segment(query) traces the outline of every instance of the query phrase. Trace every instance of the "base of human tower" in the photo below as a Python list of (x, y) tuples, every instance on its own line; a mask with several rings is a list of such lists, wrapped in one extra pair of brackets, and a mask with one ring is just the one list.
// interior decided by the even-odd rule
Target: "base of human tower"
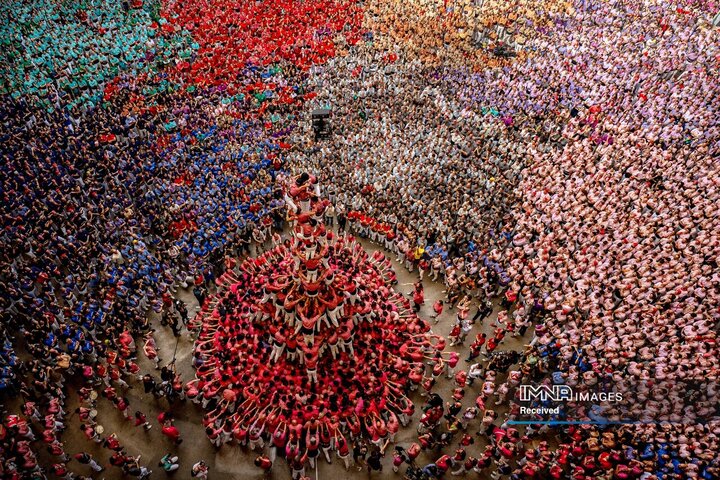
[(392, 289), (396, 277), (389, 261), (379, 252), (369, 255), (352, 236), (334, 234), (322, 221), (327, 202), (318, 197), (315, 178), (304, 173), (289, 184), (287, 197), (292, 236), (255, 259), (250, 257), (218, 278), (219, 292), (199, 313), (200, 331), (194, 350), (202, 361), (187, 394), (206, 409), (207, 434), (214, 443), (220, 438), (254, 446), (264, 432), (272, 436), (271, 443), (286, 453), (315, 456), (320, 448), (334, 439), (335, 445), (346, 446), (346, 436), (363, 436), (379, 446), (392, 441), (400, 426), (408, 424), (415, 408), (407, 395), (422, 381), (425, 368), (422, 360), (431, 359), (442, 362), (444, 341), (431, 333), (429, 325), (415, 314), (407, 299)]

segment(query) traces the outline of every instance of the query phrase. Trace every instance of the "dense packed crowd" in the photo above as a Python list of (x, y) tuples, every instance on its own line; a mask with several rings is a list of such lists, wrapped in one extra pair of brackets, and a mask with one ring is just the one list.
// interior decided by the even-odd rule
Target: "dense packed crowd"
[(84, 109), (102, 102), (103, 84), (121, 74), (137, 75), (165, 67), (175, 57), (187, 59), (198, 46), (181, 33), (161, 37), (158, 32), (165, 21), (158, 16), (158, 6), (154, 1), (144, 4), (141, 0), (119, 2), (106, 0), (99, 1), (62, 2), (49, 6), (40, 1), (24, 2), (5, 2), (1, 7), (5, 20), (0, 27), (3, 49), (2, 56), (4, 69), (1, 92), (5, 95), (10, 94), (16, 99), (21, 97), (41, 104), (51, 111), (57, 108)]
[[(145, 431), (153, 426), (144, 412), (133, 410), (124, 392), (140, 377), (146, 394), (178, 402), (188, 396), (205, 407), (207, 434), (217, 446), (230, 442), (271, 451), (256, 458), (258, 467), (271, 469), (277, 453), (287, 459), (294, 479), (305, 475), (306, 461), (336, 453), (345, 463), (380, 471), (387, 452), (411, 479), (474, 472), (494, 478), (718, 478), (718, 422), (719, 222), (718, 30), (709, 23), (717, 8), (713, 2), (502, 2), (424, 1), (145, 2), (121, 1), (3, 3), (0, 128), (3, 247), (0, 256), (0, 389), (4, 408), (0, 436), (0, 475), (4, 478), (76, 478), (108, 464), (86, 452), (65, 452), (66, 395), (79, 393), (81, 433), (110, 452), (109, 464), (142, 479), (151, 472), (112, 435), (104, 435), (96, 417), (98, 402), (107, 402)], [(394, 316), (378, 317), (393, 274), (382, 256), (357, 251), (345, 233), (320, 235), (349, 257), (331, 267), (352, 272), (369, 298), (360, 303), (352, 288), (323, 300), (336, 308), (348, 299), (347, 310), (305, 326), (307, 358), (335, 335), (316, 374), (297, 371), (283, 330), (255, 332), (272, 314), (232, 323), (261, 299), (278, 311), (294, 301), (283, 286), (294, 259), (273, 228), (304, 223), (286, 203), (286, 171), (317, 173), (324, 220), (378, 243), (420, 277), (411, 296), (417, 311), (424, 303), (423, 280), (444, 281), (446, 298), (432, 306), (435, 318), (454, 311), (456, 319), (447, 341), (453, 356), (440, 354), (447, 342), (438, 336), (405, 350)], [(567, 385), (581, 391), (610, 390), (625, 393), (625, 402), (565, 404), (551, 420), (587, 422), (558, 428), (520, 413), (519, 385)], [(192, 315), (174, 295), (178, 288), (191, 288), (203, 309), (189, 327), (200, 334), (193, 362), (199, 379), (184, 385), (172, 362), (161, 362), (152, 326), (156, 316), (178, 336)], [(416, 444), (393, 449), (387, 445), (413, 414), (415, 389), (425, 397)], [(314, 107), (331, 107), (334, 132), (329, 140), (313, 144), (304, 120)], [(269, 365), (244, 357), (222, 374), (208, 362), (250, 348), (277, 361)], [(267, 376), (281, 377), (285, 367), (288, 378), (277, 383), (282, 411), (271, 410), (257, 383)], [(219, 277), (220, 286), (233, 277), (254, 299), (209, 297)], [(174, 445), (183, 441), (170, 412), (160, 412), (157, 423)], [(343, 342), (354, 328), (332, 330), (340, 316), (362, 319), (354, 343)], [(210, 341), (208, 314), (219, 311), (225, 333)], [(498, 297), (501, 308), (489, 334), (478, 332)], [(138, 350), (160, 369), (160, 378), (141, 370)], [(259, 252), (268, 240), (271, 251), (241, 264), (226, 259)], [(159, 465), (168, 472), (178, 468), (179, 458), (170, 452)], [(506, 346), (506, 337), (522, 337), (528, 345), (516, 351)], [(437, 393), (445, 374), (452, 380), (450, 399)], [(208, 466), (194, 458), (193, 476), (207, 477)], [(458, 367), (457, 346), (468, 351), (467, 368)], [(238, 377), (251, 362), (264, 376)], [(303, 289), (317, 281), (303, 264)], [(482, 450), (467, 430), (480, 429)], [(378, 387), (359, 394), (362, 381)], [(497, 54), (506, 45), (513, 55)]]
[[(275, 94), (275, 88), (262, 84), (279, 80), (277, 69), (249, 66), (243, 73), (244, 93), (230, 96), (223, 88), (203, 89), (193, 84), (181, 85), (164, 74), (159, 51), (175, 38), (174, 32), (157, 37), (144, 27), (153, 6), (116, 4), (4, 5), (18, 14), (17, 22), (3, 22), (4, 41), (11, 41), (3, 66), (14, 66), (16, 73), (3, 75), (2, 132), (3, 251), (2, 256), (2, 390), (9, 395), (21, 395), (45, 415), (52, 404), (65, 399), (64, 378), (80, 379), (85, 388), (97, 388), (112, 405), (124, 412), (130, 407), (121, 393), (138, 373), (135, 342), (143, 339), (145, 353), (152, 355), (154, 340), (150, 322), (153, 311), (178, 334), (189, 315), (182, 302), (173, 302), (172, 295), (178, 287), (191, 287), (198, 298), (206, 296), (224, 255), (237, 255), (255, 241), (262, 240), (273, 223), (283, 220), (283, 200), (273, 178), (283, 167), (282, 139), (292, 128), (292, 116), (278, 108), (267, 122), (257, 113), (262, 102), (251, 94)], [(62, 418), (45, 439), (34, 438), (32, 420), (25, 418), (22, 429), (27, 439), (18, 444), (8, 416), (3, 428), (2, 477), (25, 478), (64, 471), (71, 458), (61, 450)], [(162, 381), (147, 391), (172, 398), (180, 397), (175, 373), (163, 373)], [(81, 427), (89, 439), (99, 439), (95, 419), (86, 415)], [(133, 474), (146, 475), (130, 457), (112, 463)], [(34, 440), (54, 445), (49, 461), (37, 463), (36, 453), (44, 451)], [(42, 47), (50, 37), (64, 40), (53, 49)], [(145, 61), (129, 66), (140, 51)]]
[[(324, 225), (323, 218), (330, 202), (316, 197), (314, 178), (305, 174), (289, 181), (292, 236), (284, 241), (276, 236), (271, 249), (258, 257), (248, 259), (224, 273), (218, 281), (225, 289), (199, 314), (200, 331), (194, 352), (198, 378), (189, 384), (188, 395), (208, 411), (205, 417), (206, 432), (215, 446), (234, 441), (255, 451), (267, 443), (271, 450), (270, 463), (280, 454), (291, 465), (293, 479), (304, 475), (306, 461), (312, 468), (321, 452), (329, 462), (334, 451), (349, 468), (351, 443), (366, 437), (383, 452), (400, 427), (408, 425), (415, 407), (407, 395), (421, 380), (425, 357), (443, 364), (443, 343), (437, 335), (428, 334), (430, 326), (412, 312), (409, 301), (391, 288), (396, 280), (390, 262), (379, 251), (370, 256), (350, 236), (336, 235)], [(425, 348), (431, 348), (436, 354), (428, 355)]]
[[(206, 97), (205, 106), (190, 97), (166, 97), (159, 100), (172, 111), (160, 113), (144, 112), (119, 114), (113, 109), (99, 109), (77, 117), (57, 111), (42, 117), (22, 100), (4, 102), (3, 227), (3, 326), (24, 333), (24, 351), (56, 376), (80, 375), (89, 385), (106, 378), (106, 387), (128, 385), (123, 378), (137, 373), (133, 339), (150, 333), (150, 312), (178, 317), (183, 307), (173, 307), (172, 294), (179, 287), (195, 287), (200, 295), (215, 276), (217, 260), (248, 245), (280, 218), (282, 201), (272, 179), (281, 164), (278, 143), (254, 135), (258, 120), (224, 118), (219, 125)], [(20, 365), (6, 343), (10, 362), (4, 367), (4, 389), (34, 398), (55, 397), (41, 386), (29, 391), (25, 365)], [(154, 136), (156, 123), (169, 121), (190, 122), (194, 127)], [(169, 146), (161, 150), (156, 142), (169, 137)]]
[[(717, 198), (718, 119), (712, 99), (717, 96), (717, 31), (709, 26), (709, 14), (684, 6), (671, 10), (654, 5), (582, 2), (571, 15), (550, 13), (551, 27), (539, 25), (526, 46), (533, 54), (497, 68), (475, 71), (465, 66), (460, 54), (438, 66), (413, 53), (382, 56), (370, 46), (360, 47), (356, 55), (337, 60), (316, 77), (318, 105), (332, 107), (338, 134), (320, 149), (297, 153), (295, 163), (315, 165), (355, 231), (395, 251), (408, 268), (443, 275), (452, 305), (465, 295), (479, 295), (479, 303), (501, 294), (504, 308), (512, 308), (503, 328), (511, 332), (534, 322), (541, 371), (557, 382), (583, 388), (609, 383), (627, 394), (624, 404), (585, 406), (558, 417), (610, 421), (630, 420), (702, 423), (717, 418), (717, 299), (720, 292), (716, 264), (718, 218), (711, 206)], [(670, 473), (663, 462), (659, 473), (670, 475), (712, 474), (692, 463)], [(677, 430), (701, 442), (708, 431), (676, 426)], [(390, 8), (376, 21), (397, 26)], [(426, 24), (429, 39), (436, 25)], [(655, 389), (638, 387), (652, 381)]]

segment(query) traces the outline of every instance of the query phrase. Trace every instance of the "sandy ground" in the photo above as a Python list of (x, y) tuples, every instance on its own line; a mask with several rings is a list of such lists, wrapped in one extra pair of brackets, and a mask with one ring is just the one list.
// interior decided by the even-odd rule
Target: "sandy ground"
[[(264, 475), (252, 462), (258, 454), (234, 445), (226, 445), (216, 450), (206, 438), (201, 421), (203, 413), (201, 408), (189, 401), (177, 403), (172, 410), (184, 442), (176, 447), (160, 433), (160, 427), (155, 418), (160, 411), (169, 409), (166, 399), (156, 400), (152, 395), (143, 393), (142, 381), (131, 379), (126, 395), (130, 401), (132, 414), (138, 409), (145, 413), (154, 427), (148, 432), (134, 426), (134, 422), (125, 420), (109, 401), (101, 397), (98, 401), (98, 423), (104, 427), (105, 435), (115, 432), (130, 455), (141, 455), (140, 463), (153, 470), (152, 479), (160, 479), (169, 476), (178, 479), (190, 479), (190, 466), (202, 458), (210, 468), (209, 479), (290, 479), (290, 471), (283, 459), (277, 459), (269, 475)], [(80, 420), (74, 410), (79, 405), (76, 392), (70, 392), (67, 399), (68, 427), (63, 436), (67, 453), (87, 451), (107, 466), (107, 470), (93, 476), (97, 479), (123, 479), (119, 468), (106, 465), (111, 452), (87, 440), (79, 430)], [(430, 321), (434, 332), (448, 336), (457, 312), (446, 307), (437, 325), (430, 317), (434, 300), (444, 297), (443, 284), (431, 281), (426, 277), (424, 281), (426, 303), (418, 314), (424, 319)], [(348, 473), (336, 457), (331, 465), (321, 458), (316, 471), (306, 469), (311, 478), (322, 479), (371, 478), (367, 471), (359, 472), (353, 466)], [(195, 377), (191, 365), (192, 339), (184, 329), (182, 335), (177, 343), (176, 364), (184, 383)], [(163, 327), (155, 317), (152, 321), (161, 358), (166, 362), (171, 359), (176, 348), (176, 341), (169, 327)], [(412, 398), (416, 404), (416, 413), (411, 424), (398, 433), (395, 443), (406, 446), (417, 439), (416, 429), (423, 398), (416, 391)], [(411, 273), (395, 260), (395, 255), (388, 254), (398, 275), (397, 291), (407, 294), (412, 290), (412, 283), (418, 280), (417, 272)], [(180, 469), (168, 475), (158, 466), (159, 459), (169, 451), (180, 458)], [(383, 471), (373, 473), (372, 478), (401, 478), (401, 474), (395, 474), (391, 468), (391, 446), (383, 462)], [(476, 324), (467, 339), (482, 331), (491, 336), (493, 329), (490, 324), (499, 310), (497, 305), (492, 315), (481, 324)], [(473, 386), (467, 387), (463, 407), (472, 406), (483, 382), (475, 382)], [(198, 305), (190, 290), (179, 290), (176, 296), (186, 302), (191, 316)], [(453, 387), (452, 380), (441, 379), (433, 390), (447, 400)], [(476, 437), (475, 444), (468, 447), (468, 454), (478, 457), (487, 443), (483, 437)], [(152, 363), (139, 353), (138, 361), (143, 373), (150, 372), (159, 376)], [(520, 349), (524, 339), (507, 338), (498, 349)], [(461, 359), (456, 370), (468, 368), (466, 347), (447, 348), (461, 353)], [(417, 463), (423, 465), (435, 459), (441, 454), (437, 452), (422, 453)], [(76, 473), (88, 475), (91, 469), (72, 460), (70, 466)], [(360, 241), (368, 251), (384, 250), (365, 240)], [(476, 433), (479, 418), (470, 424), (468, 432)], [(452, 453), (457, 447), (457, 438), (455, 443), (445, 449), (445, 453)], [(473, 304), (470, 315), (476, 311)], [(505, 412), (500, 406), (496, 411)], [(528, 331), (526, 339), (532, 335)], [(471, 473), (474, 479), (478, 474)]]

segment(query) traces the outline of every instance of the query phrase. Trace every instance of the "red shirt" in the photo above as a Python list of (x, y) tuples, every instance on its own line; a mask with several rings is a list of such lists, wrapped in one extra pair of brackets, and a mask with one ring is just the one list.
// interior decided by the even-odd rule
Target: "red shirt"
[(162, 433), (174, 441), (178, 440), (180, 436), (180, 433), (178, 429), (173, 425), (169, 425), (162, 428)]
[(263, 456), (259, 458), (259, 467), (267, 471), (268, 469), (269, 471), (272, 466), (272, 460), (271, 462), (269, 458)]

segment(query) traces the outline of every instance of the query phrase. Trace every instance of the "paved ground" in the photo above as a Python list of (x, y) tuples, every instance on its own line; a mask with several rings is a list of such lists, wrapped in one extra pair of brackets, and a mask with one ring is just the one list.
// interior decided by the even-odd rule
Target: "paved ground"
[[(158, 466), (159, 459), (166, 453), (171, 452), (180, 457), (181, 469), (170, 475), (178, 480), (190, 478), (190, 465), (203, 458), (210, 468), (210, 479), (227, 479), (240, 480), (265, 478), (290, 479), (289, 470), (282, 459), (278, 459), (269, 475), (265, 476), (252, 464), (256, 454), (238, 446), (228, 445), (216, 450), (206, 438), (201, 422), (202, 409), (189, 401), (176, 405), (173, 410), (184, 441), (178, 448), (162, 435), (155, 417), (160, 411), (169, 408), (166, 399), (156, 400), (149, 394), (144, 394), (141, 381), (129, 381), (132, 387), (126, 394), (131, 403), (131, 411), (142, 410), (154, 426), (148, 433), (127, 420), (105, 399), (98, 400), (98, 422), (104, 427), (106, 435), (115, 432), (130, 455), (142, 455), (140, 462), (153, 470), (152, 479), (163, 479), (166, 475)], [(167, 363), (176, 349), (176, 365), (185, 382), (195, 377), (190, 362), (193, 341), (185, 330), (177, 343), (168, 327), (162, 327), (157, 319), (153, 319), (160, 356)], [(71, 394), (68, 399), (68, 416), (69, 428), (63, 436), (67, 452), (90, 451), (97, 459), (107, 462), (110, 451), (87, 441), (79, 429), (80, 421), (74, 411), (77, 406), (77, 395)], [(319, 479), (357, 479), (369, 477), (368, 472), (346, 471), (339, 460), (335, 459), (332, 465), (320, 460), (316, 473), (308, 469), (308, 476)], [(418, 315), (429, 321), (435, 299), (444, 297), (442, 283), (431, 282), (426, 276), (424, 283), (426, 303)], [(396, 438), (398, 444), (406, 446), (415, 441), (419, 407), (425, 402), (417, 392), (413, 398), (417, 407), (413, 423), (400, 431)], [(396, 262), (394, 255), (389, 254), (398, 275), (397, 291), (408, 294), (412, 289), (411, 284), (417, 280), (417, 274), (408, 272), (402, 265)], [(434, 332), (448, 336), (456, 311), (446, 309), (436, 326), (431, 320)], [(490, 324), (498, 312), (498, 307), (482, 325), (476, 324), (468, 339), (483, 331), (490, 336), (493, 329)], [(391, 470), (390, 447), (381, 473), (373, 473), (372, 478), (401, 478)], [(482, 382), (477, 382), (467, 389), (463, 404), (467, 406), (473, 405)], [(191, 314), (198, 305), (190, 290), (179, 290), (176, 295), (187, 303)], [(434, 389), (447, 400), (453, 387), (451, 382), (443, 378)], [(98, 479), (121, 479), (119, 468), (108, 466), (106, 471), (94, 476)], [(467, 450), (471, 455), (478, 456), (486, 444), (484, 438), (476, 437), (476, 443)], [(140, 353), (138, 360), (143, 372), (156, 372), (153, 365)], [(508, 338), (498, 350), (521, 347), (522, 340)], [(70, 466), (79, 473), (89, 474), (90, 469), (73, 461)], [(433, 452), (430, 457), (421, 454), (418, 464), (428, 463), (438, 457), (439, 453)], [(361, 239), (364, 247), (370, 251), (379, 249), (374, 244)], [(461, 353), (463, 360), (467, 355), (467, 348), (449, 347)], [(475, 432), (479, 418), (470, 424), (469, 431)], [(457, 369), (467, 368), (468, 364), (461, 360)], [(450, 446), (445, 451), (452, 452), (456, 447)]]

